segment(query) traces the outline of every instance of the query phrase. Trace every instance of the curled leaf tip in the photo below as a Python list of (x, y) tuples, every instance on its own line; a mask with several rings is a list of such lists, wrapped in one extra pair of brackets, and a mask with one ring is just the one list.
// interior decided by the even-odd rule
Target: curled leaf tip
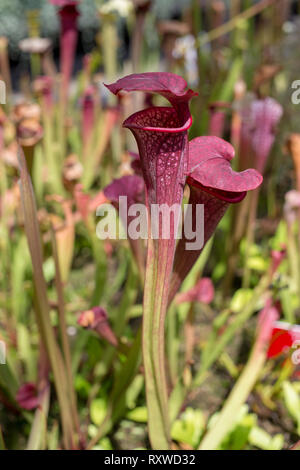
[(195, 92), (190, 89), (186, 90), (187, 86), (187, 82), (181, 77), (173, 73), (157, 72), (147, 72), (149, 73), (132, 74), (122, 78), (112, 84), (104, 84), (111, 92), (117, 95), (121, 91), (129, 92), (134, 91), (140, 91), (157, 93), (162, 95), (169, 99), (170, 97), (188, 100), (197, 95)]

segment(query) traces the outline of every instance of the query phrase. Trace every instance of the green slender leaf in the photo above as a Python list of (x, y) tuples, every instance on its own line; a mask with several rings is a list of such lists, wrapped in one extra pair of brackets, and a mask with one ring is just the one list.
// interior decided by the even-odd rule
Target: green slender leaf
[(73, 427), (73, 418), (71, 410), (66, 379), (65, 369), (61, 353), (57, 343), (51, 323), (50, 318), (49, 304), (47, 296), (47, 289), (43, 271), (43, 263), (42, 248), (38, 223), (36, 205), (33, 190), (24, 155), (21, 149), (19, 149), (19, 155), (20, 187), (25, 229), (26, 234), (33, 267), (33, 276), (35, 288), (36, 304), (35, 313), (42, 340), (46, 348), (49, 358), (54, 376), (55, 385), (60, 406), (60, 410), (64, 432), (64, 443), (66, 448), (72, 448), (74, 444)]

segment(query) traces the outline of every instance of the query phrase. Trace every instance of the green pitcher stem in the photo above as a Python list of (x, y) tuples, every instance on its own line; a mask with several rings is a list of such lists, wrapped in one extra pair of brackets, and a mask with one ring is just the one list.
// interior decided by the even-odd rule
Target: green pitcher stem
[(168, 392), (165, 365), (165, 320), (167, 308), (168, 290), (171, 268), (168, 258), (169, 249), (173, 249), (169, 244), (174, 244), (174, 240), (161, 240), (157, 242), (149, 238), (148, 243), (148, 250), (144, 296), (143, 331), (143, 352), (145, 373), (147, 405), (148, 413), (148, 422), (150, 441), (153, 449), (162, 450), (170, 449), (170, 436), (168, 406)]

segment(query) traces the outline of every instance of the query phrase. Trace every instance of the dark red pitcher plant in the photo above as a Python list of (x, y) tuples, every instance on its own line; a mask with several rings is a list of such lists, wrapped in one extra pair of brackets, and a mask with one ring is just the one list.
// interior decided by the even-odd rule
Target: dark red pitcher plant
[[(204, 204), (204, 245), (210, 237), (229, 205), (241, 201), (245, 196), (247, 191), (258, 187), (262, 181), (261, 175), (255, 170), (247, 170), (241, 173), (234, 172), (230, 166), (230, 161), (234, 154), (233, 147), (218, 137), (204, 137), (188, 142), (188, 131), (192, 123), (192, 119), (189, 108), (189, 101), (197, 94), (188, 88), (184, 79), (172, 73), (144, 73), (130, 75), (119, 80), (115, 83), (107, 86), (112, 93), (141, 91), (147, 93), (157, 93), (169, 101), (171, 106), (153, 106), (138, 112), (126, 119), (123, 126), (131, 130), (136, 140), (140, 157), (140, 163), (145, 186), (148, 221), (148, 243), (143, 308), (143, 356), (145, 375), (149, 433), (151, 444), (154, 449), (169, 449), (171, 444), (168, 402), (168, 391), (165, 362), (165, 322), (168, 304), (175, 294), (199, 255), (203, 247), (193, 251), (186, 249), (186, 241), (183, 237), (175, 248), (180, 219), (176, 211), (170, 216), (169, 208), (177, 206), (181, 207), (186, 183), (190, 186), (190, 208), (187, 212), (192, 212), (192, 224), (196, 226), (193, 219), (195, 205)], [(157, 217), (153, 215), (153, 206), (157, 206), (161, 209)]]

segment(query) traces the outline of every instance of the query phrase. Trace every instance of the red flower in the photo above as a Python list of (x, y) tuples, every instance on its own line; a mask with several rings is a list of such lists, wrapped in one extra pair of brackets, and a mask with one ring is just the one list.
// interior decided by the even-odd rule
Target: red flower
[[(134, 218), (134, 217), (128, 215), (128, 208), (133, 204), (144, 202), (144, 183), (142, 177), (135, 175), (127, 175), (115, 180), (104, 189), (104, 194), (107, 199), (111, 201), (115, 208), (119, 211), (120, 217), (126, 230), (131, 248), (142, 278), (144, 278), (145, 264), (144, 248), (141, 239), (133, 239), (128, 232), (129, 225)], [(124, 209), (119, 207), (119, 199), (122, 195), (127, 197), (127, 204)]]

